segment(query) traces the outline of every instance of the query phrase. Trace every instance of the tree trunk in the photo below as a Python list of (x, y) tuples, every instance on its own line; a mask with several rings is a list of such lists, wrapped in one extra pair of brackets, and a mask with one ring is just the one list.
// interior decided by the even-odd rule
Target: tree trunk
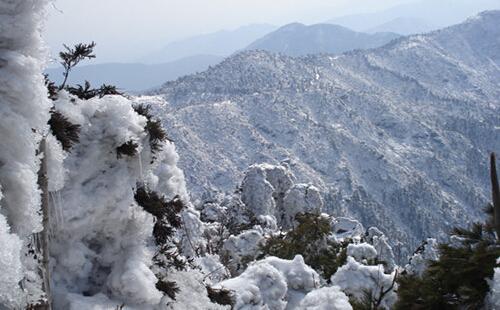
[(38, 176), (38, 183), (42, 193), (41, 199), (42, 197), (43, 229), (38, 235), (38, 239), (40, 240), (40, 248), (38, 249), (42, 254), (42, 263), (41, 274), (43, 281), (43, 290), (46, 295), (46, 301), (35, 306), (34, 309), (41, 310), (51, 310), (52, 306), (50, 282), (49, 255), (49, 229), (50, 225), (49, 216), (49, 201), (48, 182), (47, 169), (46, 146), (46, 140), (44, 137), (40, 143), (39, 154), (42, 154), (41, 164)]
[(497, 235), (497, 239), (500, 239), (500, 190), (499, 186), (497, 173), (496, 168), (496, 162), (495, 153), (491, 153), (490, 164), (490, 168), (492, 188), (492, 201), (494, 209), (494, 220), (495, 230)]

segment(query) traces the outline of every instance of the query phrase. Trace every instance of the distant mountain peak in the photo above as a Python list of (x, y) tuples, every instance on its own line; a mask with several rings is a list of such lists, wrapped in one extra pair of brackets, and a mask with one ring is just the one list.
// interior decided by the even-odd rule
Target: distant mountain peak
[(378, 47), (385, 44), (400, 36), (393, 33), (383, 33), (369, 34), (356, 32), (342, 26), (329, 24), (323, 24), (305, 25), (297, 23), (293, 23), (284, 26), (272, 32), (250, 44), (246, 49), (266, 50), (291, 56), (302, 56), (310, 54), (323, 53), (332, 53), (337, 54), (356, 49), (362, 49)]

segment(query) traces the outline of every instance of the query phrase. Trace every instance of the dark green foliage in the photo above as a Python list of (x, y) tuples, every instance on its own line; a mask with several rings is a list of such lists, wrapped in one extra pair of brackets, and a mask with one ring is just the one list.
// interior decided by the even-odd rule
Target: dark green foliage
[(148, 133), (151, 150), (153, 154), (157, 152), (161, 149), (161, 143), (168, 140), (168, 141), (173, 142), (168, 137), (166, 133), (161, 124), (161, 121), (154, 119), (150, 111), (151, 107), (148, 105), (143, 104), (139, 104), (134, 106), (134, 110), (139, 114), (146, 117), (147, 121), (145, 129)]
[(58, 89), (54, 82), (49, 79), (49, 75), (48, 74), (44, 74), (44, 77), (45, 85), (47, 88), (48, 94), (48, 98), (54, 101), (57, 100), (58, 96)]
[(209, 299), (214, 303), (216, 303), (222, 305), (230, 305), (232, 308), (234, 305), (234, 300), (233, 295), (231, 291), (223, 288), (221, 289), (215, 289), (210, 286), (207, 285), (206, 287)]
[(174, 300), (175, 300), (176, 296), (176, 294), (180, 291), (176, 283), (172, 281), (167, 281), (159, 280), (156, 284), (156, 288), (161, 291), (168, 295), (168, 296)]
[(166, 210), (166, 200), (155, 192), (148, 189), (144, 186), (138, 186), (134, 197), (137, 203), (147, 212), (158, 218), (162, 218)]
[(296, 219), (298, 223), (297, 227), (286, 233), (273, 236), (267, 239), (265, 244), (262, 248), (263, 256), (268, 255), (276, 256), (285, 259), (293, 259), (295, 255), (300, 254), (304, 257), (305, 263), (321, 273), (325, 279), (329, 279), (337, 270), (341, 266), (345, 263), (347, 258), (346, 249), (347, 245), (351, 241), (345, 241), (342, 243), (338, 243), (330, 239), (331, 228), (329, 219), (319, 215), (307, 213), (296, 214)]
[(79, 142), (80, 125), (71, 123), (66, 116), (55, 110), (50, 111), (51, 116), (48, 122), (50, 127), (51, 131), (60, 143), (65, 151), (69, 151), (73, 145)]
[(159, 219), (165, 219), (175, 228), (180, 228), (181, 222), (181, 218), (177, 215), (186, 207), (182, 201), (179, 196), (175, 196), (172, 200), (168, 201), (164, 197), (159, 195), (155, 192), (150, 190), (146, 187), (142, 185), (138, 185), (134, 198), (139, 205), (144, 208), (145, 211), (153, 215)]
[(71, 94), (77, 96), (79, 99), (86, 100), (90, 99), (96, 96), (97, 94), (96, 90), (92, 88), (91, 87), (90, 83), (87, 81), (85, 81), (84, 85), (77, 84), (76, 87), (67, 86), (65, 89)]
[(61, 63), (64, 69), (63, 75), (64, 79), (61, 85), (57, 89), (54, 84), (55, 83), (50, 82), (50, 89), (47, 83), (48, 79), (46, 76), (46, 83), (49, 89), (49, 98), (53, 99), (57, 97), (57, 91), (63, 89), (83, 100), (87, 100), (98, 96), (101, 98), (107, 95), (124, 95), (117, 90), (116, 86), (104, 84), (97, 89), (91, 87), (90, 83), (87, 81), (82, 85), (78, 84), (74, 87), (66, 85), (67, 80), (70, 72), (79, 62), (85, 59), (91, 59), (97, 57), (93, 54), (93, 50), (96, 45), (94, 41), (89, 44), (80, 43), (71, 48), (64, 44), (66, 50), (59, 53), (61, 59)]
[(149, 140), (152, 153), (154, 153), (158, 152), (161, 148), (161, 142), (163, 142), (167, 140), (171, 142), (173, 142), (167, 136), (165, 131), (162, 126), (160, 121), (158, 120), (148, 120), (148, 121), (145, 128), (149, 135)]
[(399, 299), (395, 309), (457, 309), (463, 306), (468, 309), (479, 309), (483, 307), (484, 300), (489, 290), (489, 286), (486, 279), (492, 279), (495, 267), (499, 267), (495, 260), (500, 256), (500, 247), (493, 235), (483, 225), (475, 223), (470, 230), (460, 229), (455, 229), (454, 234), (460, 238), (460, 245), (441, 244), (439, 248), (440, 256), (439, 260), (431, 263), (421, 277), (413, 275), (404, 275), (400, 277), (398, 291)]
[(151, 108), (150, 105), (142, 104), (138, 104), (133, 107), (136, 113), (145, 117), (148, 119), (150, 119), (153, 117), (150, 111)]
[[(452, 233), (455, 240), (453, 244), (441, 244), (439, 248), (440, 258), (436, 261), (430, 262), (428, 267), (421, 276), (416, 275), (404, 274), (398, 279), (398, 300), (395, 309), (481, 309), (484, 305), (485, 298), (489, 290), (488, 279), (492, 279), (495, 268), (500, 266), (495, 262), (500, 255), (500, 244), (495, 233), (495, 223), (493, 206), (490, 206), (485, 210), (489, 217), (485, 224), (475, 222), (470, 229), (455, 228)], [(496, 168), (492, 163), (492, 169)]]
[(100, 87), (97, 91), (98, 96), (99, 94), (99, 98), (101, 98), (107, 95), (118, 95), (123, 96), (123, 93), (122, 93), (118, 91), (116, 86), (104, 84), (100, 86)]
[(164, 224), (166, 223), (162, 223), (163, 220), (157, 220), (154, 226), (153, 231), (153, 235), (157, 244), (163, 244), (167, 243), (169, 239), (168, 238), (173, 235), (174, 231), (174, 227)]
[(117, 156), (119, 158), (121, 158), (123, 155), (132, 157), (136, 155), (137, 155), (137, 150), (138, 144), (132, 140), (129, 141), (123, 144), (116, 148)]
[(84, 100), (88, 100), (97, 96), (101, 98), (107, 95), (119, 95), (123, 96), (123, 94), (117, 90), (116, 86), (109, 85), (103, 84), (99, 89), (91, 88), (90, 82), (85, 81), (84, 85), (77, 84), (76, 87), (66, 86), (65, 89), (71, 94), (76, 96), (80, 99)]
[(359, 299), (352, 297), (349, 298), (349, 302), (354, 310), (379, 310), (379, 308), (373, 308), (372, 293), (372, 291), (368, 290), (363, 290), (363, 295), (361, 299)]
[[(153, 258), (154, 264), (160, 268), (165, 269), (174, 268), (177, 270), (186, 270), (187, 260), (179, 254), (178, 250), (172, 240), (174, 236), (175, 230), (181, 228), (182, 223), (180, 215), (185, 206), (181, 199), (177, 196), (169, 201), (163, 196), (149, 189), (144, 184), (138, 184), (134, 197), (137, 203), (147, 212), (151, 214), (155, 217), (155, 224), (153, 230), (153, 236), (158, 247), (158, 250)], [(157, 289), (164, 292), (175, 301), (175, 297), (179, 290), (175, 282), (159, 280), (156, 285)]]
[(96, 45), (93, 41), (89, 44), (85, 44), (81, 43), (77, 44), (72, 48), (65, 45), (64, 46), (66, 50), (59, 53), (61, 59), (61, 63), (64, 68), (63, 74), (64, 78), (63, 83), (59, 86), (59, 90), (61, 90), (65, 87), (69, 73), (79, 62), (85, 59), (91, 59), (96, 57), (93, 53), (93, 50)]

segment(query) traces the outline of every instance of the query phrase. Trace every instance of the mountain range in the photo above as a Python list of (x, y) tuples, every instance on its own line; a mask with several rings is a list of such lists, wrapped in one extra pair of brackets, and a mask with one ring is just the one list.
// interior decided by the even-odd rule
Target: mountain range
[(172, 42), (168, 44), (160, 50), (153, 52), (139, 60), (139, 62), (150, 64), (169, 62), (177, 60), (182, 58), (199, 55), (213, 55), (221, 57), (228, 56), (238, 50), (242, 49), (254, 41), (275, 30), (278, 27), (267, 24), (250, 24), (252, 25), (243, 26), (233, 30), (223, 30), (211, 33), (195, 36), (181, 40)]
[(308, 26), (298, 23), (294, 23), (282, 27), (277, 30), (270, 33), (249, 45), (245, 50), (263, 50), (280, 53), (290, 56), (303, 56), (308, 54), (325, 53), (333, 53), (337, 54), (357, 49), (364, 49), (378, 47), (383, 45), (400, 36), (394, 33), (377, 33), (371, 34), (356, 32), (341, 26), (329, 24), (316, 24)]
[(410, 249), (428, 236), (443, 237), (452, 226), (467, 224), (481, 217), (489, 196), (487, 152), (500, 150), (500, 11), (487, 11), (461, 24), (426, 34), (399, 38), (380, 48), (347, 52), (341, 55), (319, 54), (296, 58), (263, 51), (247, 51), (234, 55), (204, 72), (183, 77), (149, 93), (163, 98), (155, 106), (156, 112), (162, 119), (177, 147), (190, 190), (201, 198), (203, 192), (233, 191), (247, 166), (256, 163), (279, 163), (289, 166), (300, 181), (318, 185), (323, 194), (328, 212), (335, 215), (351, 215), (361, 220), (365, 226), (376, 225), (397, 240), (406, 241)]
[[(400, 35), (392, 33), (382, 33), (368, 34), (356, 32), (343, 27), (329, 24), (320, 24), (308, 26), (295, 23), (280, 28), (252, 42), (254, 37), (274, 27), (266, 25), (257, 25), (244, 27), (234, 31), (225, 31), (202, 36), (170, 44), (163, 50), (143, 60), (146, 63), (111, 63), (84, 65), (73, 68), (69, 78), (69, 84), (83, 84), (86, 79), (94, 85), (98, 86), (104, 83), (116, 85), (120, 89), (130, 92), (135, 92), (156, 87), (168, 80), (174, 80), (182, 76), (202, 71), (222, 61), (227, 56), (239, 50), (259, 49), (282, 53), (291, 56), (319, 53), (340, 53), (354, 49), (378, 47), (387, 43)], [(50, 68), (45, 71), (57, 84), (63, 80), (62, 68)], [(208, 54), (189, 54), (194, 50)], [(171, 59), (165, 63), (157, 62)], [(183, 55), (190, 56), (178, 59)]]
[[(104, 84), (116, 85), (119, 89), (129, 91), (127, 92), (140, 91), (159, 86), (167, 80), (173, 80), (181, 76), (206, 70), (210, 65), (214, 65), (222, 61), (223, 57), (211, 55), (195, 55), (166, 63), (156, 64), (128, 63), (109, 63), (89, 65), (82, 65), (74, 68), (69, 76), (68, 82), (71, 84), (79, 84), (83, 85), (86, 80), (90, 81), (92, 85), (97, 86)], [(62, 68), (50, 68), (45, 70), (49, 77), (59, 85), (63, 79), (63, 69)]]
[(399, 33), (404, 35), (426, 32), (458, 23), (471, 16), (485, 10), (496, 10), (500, 9), (500, 2), (496, 0), (441, 0), (437, 1), (433, 0), (420, 0), (416, 1), (407, 1), (404, 3), (382, 11), (371, 13), (347, 15), (328, 20), (327, 23), (337, 24), (361, 32), (386, 31)]

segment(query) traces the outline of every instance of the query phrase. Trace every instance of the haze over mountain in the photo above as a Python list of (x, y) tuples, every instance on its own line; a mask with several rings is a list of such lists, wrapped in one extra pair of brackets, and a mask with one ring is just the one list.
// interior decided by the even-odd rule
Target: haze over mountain
[[(70, 84), (83, 84), (87, 79), (93, 86), (99, 86), (103, 84), (112, 84), (125, 91), (137, 91), (149, 89), (160, 85), (167, 80), (173, 80), (181, 76), (206, 70), (210, 65), (214, 65), (222, 61), (223, 57), (211, 55), (196, 55), (167, 63), (159, 64), (121, 63), (109, 63), (89, 65), (82, 65), (77, 67), (72, 70), (68, 80)], [(50, 78), (58, 84), (62, 82), (63, 77), (62, 72), (62, 68), (49, 68), (45, 72), (49, 74)]]
[(341, 26), (329, 24), (317, 24), (308, 26), (298, 23), (293, 23), (284, 26), (275, 31), (268, 34), (249, 45), (245, 50), (263, 50), (280, 53), (291, 56), (298, 56), (319, 53), (334, 53), (336, 54), (356, 49), (364, 49), (378, 47), (383, 45), (400, 36), (394, 33), (383, 33), (367, 34), (353, 31), (347, 28)]
[(469, 17), (482, 11), (487, 10), (500, 9), (500, 1), (494, 0), (441, 0), (437, 1), (433, 0), (420, 0), (396, 6), (387, 10), (366, 14), (359, 14), (349, 15), (332, 19), (328, 21), (329, 23), (341, 25), (357, 31), (365, 32), (382, 31), (391, 31), (403, 34), (421, 33), (456, 24)]
[(169, 103), (158, 103), (155, 107), (181, 155), (180, 164), (185, 172), (189, 188), (198, 193), (217, 190), (232, 191), (247, 166), (256, 163), (283, 163), (290, 166), (300, 182), (310, 182), (320, 187), (329, 212), (336, 215), (349, 214), (361, 220), (365, 226), (376, 225), (396, 239), (409, 241), (409, 250), (429, 235), (443, 237), (451, 226), (468, 223), (481, 217), (483, 208), (490, 199), (486, 153), (500, 150), (500, 53), (500, 11), (489, 11), (456, 26), (427, 34), (400, 38), (383, 47), (371, 50), (349, 52), (340, 56), (318, 55), (296, 58), (260, 51), (247, 51), (228, 58), (218, 65), (202, 73), (188, 76), (167, 83), (151, 94), (161, 94)]
[(200, 35), (167, 44), (165, 47), (140, 59), (140, 62), (147, 63), (162, 63), (200, 54), (206, 55), (227, 56), (238, 50), (242, 49), (255, 40), (276, 29), (276, 27), (268, 24), (254, 24), (240, 27), (234, 30), (224, 30), (212, 33)]
[(426, 21), (420, 18), (406, 17), (407, 18), (399, 17), (377, 26), (366, 30), (367, 33), (390, 32), (394, 32), (396, 31), (401, 34), (406, 35), (418, 33), (425, 33), (440, 28), (436, 26), (431, 24)]

